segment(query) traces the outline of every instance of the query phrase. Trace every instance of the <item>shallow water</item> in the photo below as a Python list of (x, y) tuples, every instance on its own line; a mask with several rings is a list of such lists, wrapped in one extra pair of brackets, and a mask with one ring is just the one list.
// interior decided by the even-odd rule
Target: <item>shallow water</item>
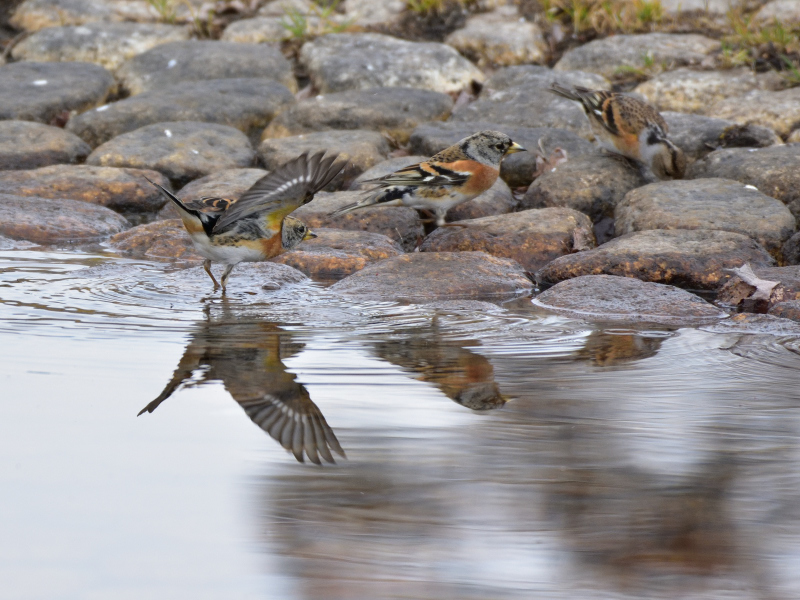
[[(502, 307), (461, 301), (425, 306), (348, 302), (316, 284), (302, 283), (270, 291), (245, 273), (235, 273), (227, 299), (214, 295), (203, 272), (89, 253), (10, 250), (0, 252), (0, 484), (0, 597), (25, 599), (262, 598), (276, 599), (489, 598), (800, 598), (800, 393), (800, 339), (716, 329), (629, 329), (555, 317), (522, 298)], [(309, 414), (314, 422), (300, 434), (280, 426), (276, 406)], [(152, 413), (137, 414), (158, 397)], [(302, 465), (283, 445), (298, 452)]]

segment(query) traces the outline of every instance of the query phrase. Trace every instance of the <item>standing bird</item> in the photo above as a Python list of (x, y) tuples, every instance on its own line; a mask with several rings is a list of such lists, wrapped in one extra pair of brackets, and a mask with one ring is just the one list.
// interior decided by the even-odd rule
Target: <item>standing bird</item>
[(364, 181), (363, 184), (376, 184), (363, 199), (334, 211), (331, 215), (338, 215), (374, 205), (403, 206), (433, 212), (438, 226), (445, 226), (445, 216), (448, 210), (475, 197), (489, 189), (498, 178), (501, 162), (506, 155), (526, 150), (515, 143), (504, 133), (486, 130), (472, 135), (443, 150), (426, 161), (412, 165), (380, 178)]
[(612, 151), (647, 165), (659, 179), (683, 179), (686, 167), (686, 158), (683, 151), (667, 138), (668, 127), (664, 119), (654, 107), (634, 97), (607, 91), (591, 90), (578, 86), (571, 89), (553, 83), (549, 91), (563, 97), (580, 103), (588, 118), (593, 131), (603, 146)]
[(175, 204), (185, 227), (199, 253), (205, 257), (204, 268), (213, 281), (215, 291), (219, 286), (210, 268), (213, 261), (226, 263), (226, 267), (221, 278), (221, 288), (225, 292), (227, 279), (237, 263), (265, 261), (293, 248), (303, 241), (316, 237), (303, 222), (288, 215), (302, 205), (311, 201), (315, 193), (327, 185), (345, 167), (345, 161), (336, 161), (337, 155), (325, 157), (322, 151), (310, 157), (304, 153), (260, 179), (237, 200), (209, 197), (185, 203), (163, 187), (152, 182), (170, 200)]

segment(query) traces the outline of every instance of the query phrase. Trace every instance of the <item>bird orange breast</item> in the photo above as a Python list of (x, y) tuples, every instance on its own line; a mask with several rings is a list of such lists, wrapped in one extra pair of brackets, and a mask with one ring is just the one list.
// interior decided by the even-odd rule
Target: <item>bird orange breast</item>
[(281, 241), (281, 234), (279, 232), (269, 238), (263, 239), (258, 241), (264, 254), (266, 259), (272, 258), (281, 254), (284, 250)]
[(475, 161), (467, 160), (453, 162), (448, 167), (455, 171), (464, 172), (472, 172), (471, 176), (462, 189), (467, 194), (479, 194), (489, 189), (496, 181), (499, 174), (498, 170), (490, 166), (484, 165)]

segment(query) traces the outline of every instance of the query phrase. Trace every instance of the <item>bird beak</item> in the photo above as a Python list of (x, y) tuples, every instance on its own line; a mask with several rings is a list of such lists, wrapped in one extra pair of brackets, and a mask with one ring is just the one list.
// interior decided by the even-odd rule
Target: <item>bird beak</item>
[(310, 229), (301, 240), (305, 241), (310, 240), (318, 237), (317, 234), (313, 233)]
[(513, 141), (511, 145), (506, 151), (506, 155), (520, 152), (524, 152), (528, 151), (525, 148), (518, 144), (514, 142)]

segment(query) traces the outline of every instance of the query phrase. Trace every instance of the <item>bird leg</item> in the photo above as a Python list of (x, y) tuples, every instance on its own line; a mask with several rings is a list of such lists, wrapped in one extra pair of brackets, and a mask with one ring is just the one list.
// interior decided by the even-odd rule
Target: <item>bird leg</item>
[(209, 276), (212, 280), (214, 285), (214, 292), (219, 288), (219, 284), (213, 274), (211, 270), (211, 261), (206, 258), (203, 265), (204, 269)]
[(236, 264), (230, 264), (226, 266), (226, 267), (221, 278), (222, 292), (225, 294), (227, 281), (235, 265)]

